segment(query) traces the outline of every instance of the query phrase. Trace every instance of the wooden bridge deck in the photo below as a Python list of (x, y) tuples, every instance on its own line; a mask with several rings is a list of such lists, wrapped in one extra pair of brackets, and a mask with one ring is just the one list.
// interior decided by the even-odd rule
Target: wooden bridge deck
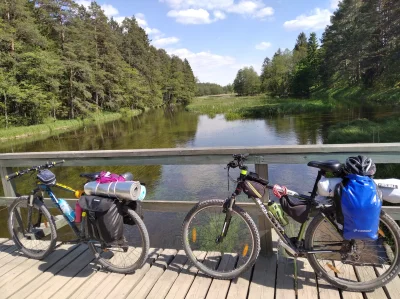
[[(146, 264), (132, 275), (126, 275), (104, 272), (96, 264), (86, 245), (62, 245), (45, 259), (41, 261), (26, 258), (16, 248), (10, 240), (0, 238), (0, 298), (97, 298), (150, 298), (154, 299), (165, 298), (169, 299), (188, 298), (225, 298), (229, 299), (262, 298), (283, 298), (287, 299), (296, 298), (293, 269), (293, 260), (275, 254), (269, 257), (260, 256), (255, 265), (252, 269), (237, 279), (230, 281), (214, 280), (198, 273), (196, 269), (188, 263), (187, 258), (182, 250), (178, 251), (173, 249), (152, 249)], [(335, 298), (339, 299), (354, 298), (366, 299), (399, 298), (400, 290), (400, 278), (396, 277), (390, 284), (371, 293), (359, 293), (341, 292), (322, 280), (317, 280), (315, 275), (306, 259), (298, 259), (298, 298)], [(207, 260), (207, 253), (203, 254)]]

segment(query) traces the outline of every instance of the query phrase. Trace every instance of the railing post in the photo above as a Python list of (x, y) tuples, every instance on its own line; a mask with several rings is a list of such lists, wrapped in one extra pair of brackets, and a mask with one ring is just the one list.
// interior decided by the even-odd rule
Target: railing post
[[(258, 218), (258, 223), (260, 235), (261, 248), (261, 252), (260, 253), (265, 256), (273, 253), (272, 233), (271, 229), (272, 229), (267, 218), (263, 215), (259, 215)], [(256, 164), (255, 167), (255, 171), (262, 177), (266, 179), (268, 179), (268, 165), (266, 164)], [(269, 192), (266, 192), (262, 200), (266, 203), (269, 201)]]
[(16, 197), (15, 190), (15, 185), (13, 181), (7, 181), (5, 178), (6, 175), (13, 172), (11, 167), (0, 167), (0, 174), (5, 197)]

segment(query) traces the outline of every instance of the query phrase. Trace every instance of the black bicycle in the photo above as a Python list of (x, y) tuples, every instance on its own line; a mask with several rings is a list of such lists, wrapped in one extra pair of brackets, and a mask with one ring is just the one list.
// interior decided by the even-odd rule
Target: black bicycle
[[(182, 231), (184, 250), (189, 258), (199, 270), (212, 277), (219, 279), (233, 279), (248, 269), (256, 262), (260, 249), (260, 237), (256, 225), (250, 216), (236, 204), (236, 197), (243, 192), (253, 200), (268, 220), (280, 238), (280, 245), (293, 257), (306, 257), (317, 274), (336, 287), (350, 291), (364, 292), (373, 290), (386, 284), (400, 272), (399, 246), (400, 242), (400, 228), (392, 218), (382, 211), (380, 217), (378, 236), (377, 241), (353, 240), (344, 240), (342, 232), (343, 227), (338, 220), (333, 198), (327, 198), (321, 203), (316, 199), (319, 180), (328, 172), (337, 175), (341, 172), (342, 165), (339, 161), (309, 162), (308, 165), (319, 169), (311, 195), (300, 194), (277, 185), (271, 187), (268, 181), (249, 171), (244, 164), (246, 155), (234, 155), (234, 160), (227, 164), (227, 168), (240, 168), (240, 175), (237, 179), (237, 185), (233, 194), (225, 200), (212, 199), (199, 202), (187, 215), (184, 221)], [(289, 223), (286, 214), (302, 224), (297, 237), (290, 238), (285, 232), (285, 226)], [(266, 204), (262, 202), (263, 195), (271, 189), (280, 199), (280, 205), (271, 201)], [(205, 262), (198, 256), (201, 251), (208, 251), (208, 257)]]
[[(100, 264), (108, 270), (119, 273), (132, 273), (143, 265), (148, 255), (149, 249), (149, 236), (144, 223), (141, 218), (131, 207), (132, 201), (120, 200), (119, 205), (124, 216), (123, 242), (116, 242), (109, 244), (99, 240), (89, 239), (85, 233), (86, 221), (86, 212), (82, 213), (82, 223), (75, 222), (73, 210), (68, 214), (63, 213), (61, 206), (69, 204), (64, 200), (57, 198), (51, 188), (56, 187), (75, 194), (78, 199), (83, 192), (56, 182), (55, 176), (49, 169), (65, 161), (59, 161), (33, 167), (16, 172), (6, 176), (7, 181), (29, 173), (36, 174), (35, 186), (30, 195), (16, 198), (9, 208), (8, 230), (17, 247), (28, 257), (36, 259), (43, 259), (56, 248), (57, 234), (57, 223), (67, 222), (78, 239), (67, 243), (86, 243)], [(56, 208), (60, 211), (61, 215), (53, 216), (44, 202), (43, 192), (47, 193)], [(86, 173), (80, 175), (90, 181), (94, 181), (100, 173)]]

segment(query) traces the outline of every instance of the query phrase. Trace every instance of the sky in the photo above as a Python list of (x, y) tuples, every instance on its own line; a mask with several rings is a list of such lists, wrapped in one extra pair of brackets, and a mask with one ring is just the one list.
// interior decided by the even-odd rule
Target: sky
[[(262, 63), (265, 57), (271, 57), (279, 48), (292, 50), (298, 34), (303, 31), (308, 34), (314, 31), (320, 37), (325, 27), (330, 24), (330, 17), (337, 7), (340, 0), (98, 0), (97, 2), (103, 9), (108, 17), (112, 17), (120, 22), (126, 17), (135, 17), (141, 27), (146, 31), (153, 46), (166, 49), (169, 54), (188, 59), (195, 75), (201, 82), (210, 82), (225, 85), (233, 82), (238, 70), (246, 66), (252, 66), (260, 74)], [(86, 6), (90, 5), (90, 0), (77, 0), (79, 4)]]

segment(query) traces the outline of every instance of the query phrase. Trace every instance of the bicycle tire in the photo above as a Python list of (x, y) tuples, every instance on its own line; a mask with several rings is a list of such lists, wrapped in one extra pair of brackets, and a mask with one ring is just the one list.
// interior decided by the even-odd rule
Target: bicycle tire
[[(397, 255), (393, 264), (392, 263), (393, 268), (385, 273), (381, 276), (377, 276), (378, 270), (374, 270), (371, 274), (375, 274), (376, 278), (369, 281), (362, 281), (354, 282), (346, 281), (336, 276), (330, 276), (317, 260), (314, 254), (308, 254), (308, 259), (316, 274), (324, 279), (331, 284), (343, 290), (357, 292), (369, 292), (385, 285), (398, 275), (400, 268), (399, 248), (400, 242), (400, 228), (392, 218), (383, 211), (381, 211), (380, 220), (385, 225), (392, 231), (394, 238), (395, 244), (397, 244)], [(312, 220), (306, 232), (305, 245), (307, 249), (312, 250), (312, 242), (314, 234), (317, 230), (321, 222), (326, 218), (320, 213)], [(354, 272), (354, 266), (351, 266)]]
[(197, 213), (205, 208), (214, 206), (217, 207), (222, 208), (225, 200), (214, 199), (199, 202), (193, 207), (185, 217), (182, 227), (182, 242), (184, 250), (191, 263), (193, 264), (201, 271), (205, 274), (213, 278), (220, 279), (232, 279), (238, 277), (242, 273), (251, 268), (254, 264), (260, 252), (260, 238), (257, 227), (249, 214), (239, 207), (234, 205), (233, 210), (247, 225), (251, 234), (253, 242), (252, 247), (252, 252), (246, 263), (243, 264), (240, 268), (227, 272), (219, 272), (209, 268), (203, 263), (196, 258), (194, 252), (190, 247), (188, 234), (189, 232), (189, 226), (192, 220)]
[[(95, 245), (93, 242), (89, 242), (88, 245), (90, 249), (95, 256), (98, 262), (106, 269), (112, 272), (123, 274), (128, 274), (132, 273), (137, 269), (141, 268), (144, 264), (146, 260), (149, 253), (149, 248), (150, 244), (148, 232), (144, 223), (141, 218), (133, 209), (127, 208), (126, 212), (131, 218), (135, 223), (135, 225), (138, 229), (141, 236), (141, 248), (135, 248), (141, 250), (139, 258), (133, 263), (129, 265), (123, 267), (115, 265), (112, 260), (113, 260), (114, 256), (110, 259), (102, 257), (97, 250)], [(133, 249), (129, 249), (129, 246), (127, 250), (131, 250), (129, 254), (133, 254)], [(119, 258), (115, 258), (116, 262)], [(130, 226), (132, 225), (124, 224)]]
[[(23, 243), (18, 236), (18, 233), (16, 233), (16, 229), (14, 226), (14, 220), (18, 222), (16, 214), (20, 215), (20, 213), (17, 209), (28, 205), (29, 196), (22, 196), (14, 200), (15, 201), (10, 205), (9, 212), (8, 222), (7, 224), (9, 233), (13, 240), (16, 246), (26, 255), (31, 258), (36, 259), (42, 259), (49, 255), (54, 249), (56, 245), (57, 238), (56, 225), (54, 219), (51, 215), (49, 211), (42, 201), (35, 198), (33, 202), (33, 208), (35, 208), (42, 212), (43, 215), (47, 218), (47, 222), (46, 226), (49, 225), (50, 231), (50, 240), (48, 248), (39, 252), (35, 250), (25, 247), (28, 245)], [(32, 239), (28, 241), (33, 242)]]

